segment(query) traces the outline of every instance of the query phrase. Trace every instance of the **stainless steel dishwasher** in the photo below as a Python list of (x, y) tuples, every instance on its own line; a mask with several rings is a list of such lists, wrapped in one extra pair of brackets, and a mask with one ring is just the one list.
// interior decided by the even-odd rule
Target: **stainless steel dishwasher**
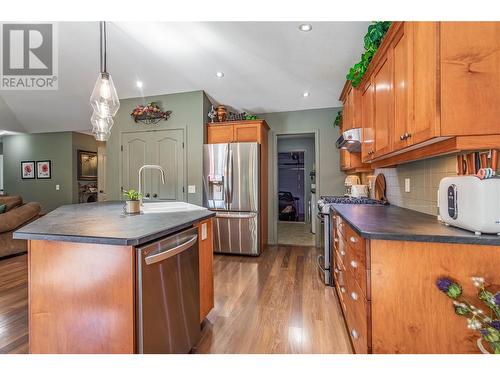
[(137, 248), (136, 311), (136, 329), (137, 351), (141, 353), (188, 353), (196, 344), (200, 337), (199, 306), (199, 268), (197, 228), (191, 228), (150, 244)]

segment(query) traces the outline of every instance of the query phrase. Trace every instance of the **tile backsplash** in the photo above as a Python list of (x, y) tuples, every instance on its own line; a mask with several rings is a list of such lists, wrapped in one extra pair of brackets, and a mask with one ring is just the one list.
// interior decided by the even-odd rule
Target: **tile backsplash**
[[(375, 174), (383, 173), (386, 180), (386, 193), (389, 203), (402, 207), (433, 215), (437, 216), (437, 193), (440, 180), (444, 177), (456, 175), (456, 155), (452, 156), (448, 155), (400, 165), (394, 168), (386, 168), (376, 169)], [(410, 178), (410, 192), (405, 192), (405, 178)]]

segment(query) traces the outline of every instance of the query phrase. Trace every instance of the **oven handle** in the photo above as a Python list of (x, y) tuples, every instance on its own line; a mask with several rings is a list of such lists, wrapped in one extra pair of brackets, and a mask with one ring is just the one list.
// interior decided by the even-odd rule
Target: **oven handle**
[(316, 261), (317, 261), (317, 265), (323, 272), (331, 270), (329, 269), (331, 268), (326, 268), (321, 264), (324, 263), (324, 256), (322, 255), (318, 255)]

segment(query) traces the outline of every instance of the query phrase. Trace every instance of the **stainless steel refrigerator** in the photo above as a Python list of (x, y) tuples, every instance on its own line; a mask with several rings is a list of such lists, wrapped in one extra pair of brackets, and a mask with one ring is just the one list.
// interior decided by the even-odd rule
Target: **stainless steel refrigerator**
[(203, 171), (204, 193), (204, 206), (216, 212), (214, 220), (214, 240), (215, 244), (214, 251), (218, 253), (224, 253), (259, 256), (261, 250), (259, 242), (260, 234), (259, 193), (260, 175), (259, 144), (255, 143), (239, 143), (209, 144), (204, 145), (204, 167)]

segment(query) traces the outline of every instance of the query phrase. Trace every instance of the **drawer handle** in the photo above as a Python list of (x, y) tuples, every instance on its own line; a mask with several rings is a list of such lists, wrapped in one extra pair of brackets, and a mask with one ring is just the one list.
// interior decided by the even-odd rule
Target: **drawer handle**
[(340, 227), (343, 227), (344, 225), (343, 221), (342, 223), (341, 221), (339, 224)]
[(341, 287), (340, 290), (342, 293), (345, 293), (346, 291), (345, 287)]
[(357, 262), (353, 260), (353, 262), (352, 260), (350, 264), (353, 268), (357, 268), (358, 267), (358, 263)]
[(334, 271), (337, 275), (339, 272), (339, 271), (335, 266)]
[(354, 339), (358, 339), (359, 337), (359, 336), (358, 332), (354, 329), (351, 330), (351, 335)]
[(356, 301), (357, 299), (358, 301), (358, 294), (354, 292), (352, 292), (350, 296), (351, 296), (352, 299)]
[(343, 256), (345, 256), (346, 252), (345, 254), (345, 251), (340, 251), (340, 254)]
[(352, 236), (351, 235), (350, 240), (352, 243), (357, 243), (358, 242), (357, 238), (356, 238)]
[(338, 238), (334, 238), (334, 242), (337, 243), (339, 242)]

